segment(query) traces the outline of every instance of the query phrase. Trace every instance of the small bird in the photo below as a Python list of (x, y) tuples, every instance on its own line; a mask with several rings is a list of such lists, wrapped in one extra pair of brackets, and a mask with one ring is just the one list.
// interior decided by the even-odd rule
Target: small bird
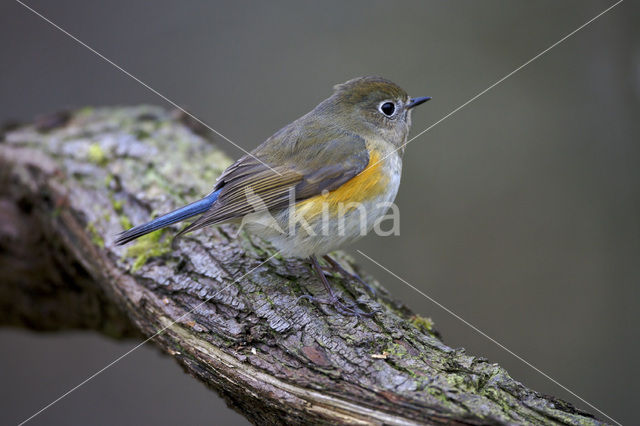
[(301, 297), (331, 305), (341, 313), (351, 315), (366, 314), (354, 304), (347, 304), (341, 301), (331, 287), (317, 257), (322, 256), (333, 270), (348, 278), (370, 287), (356, 275), (348, 272), (327, 254), (358, 239), (373, 227), (374, 221), (384, 215), (397, 193), (400, 181), (403, 154), (410, 128), (412, 108), (427, 101), (430, 97), (411, 98), (398, 85), (381, 77), (369, 76), (356, 78), (335, 86), (333, 94), (308, 113), (282, 128), (247, 155), (242, 157), (225, 170), (217, 180), (212, 192), (201, 199), (120, 234), (115, 243), (121, 245), (154, 231), (199, 215), (197, 219), (180, 231), (177, 236), (211, 225), (233, 222), (242, 224), (247, 231), (268, 241), (285, 257), (308, 258), (330, 297), (322, 300), (307, 296)]

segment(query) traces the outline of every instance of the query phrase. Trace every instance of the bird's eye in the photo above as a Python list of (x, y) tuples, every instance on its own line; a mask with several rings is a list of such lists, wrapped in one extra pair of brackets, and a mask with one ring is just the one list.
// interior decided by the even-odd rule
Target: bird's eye
[(383, 102), (379, 107), (380, 112), (381, 112), (388, 117), (391, 117), (394, 113), (396, 108), (394, 103), (390, 102)]

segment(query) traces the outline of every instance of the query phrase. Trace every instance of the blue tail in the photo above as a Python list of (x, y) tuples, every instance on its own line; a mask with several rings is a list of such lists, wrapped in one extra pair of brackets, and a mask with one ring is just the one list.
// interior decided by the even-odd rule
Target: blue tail
[(120, 234), (114, 243), (117, 245), (123, 245), (140, 237), (154, 231), (168, 226), (205, 212), (213, 205), (218, 198), (220, 190), (212, 193), (200, 200), (192, 203), (161, 216), (145, 224), (134, 227)]

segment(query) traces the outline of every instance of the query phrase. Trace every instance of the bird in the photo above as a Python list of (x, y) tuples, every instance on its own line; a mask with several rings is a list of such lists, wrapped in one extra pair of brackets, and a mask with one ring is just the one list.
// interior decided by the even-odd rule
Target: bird
[(334, 86), (332, 95), (321, 102), (311, 111), (282, 128), (246, 155), (242, 156), (219, 176), (210, 193), (201, 199), (123, 232), (116, 237), (115, 244), (122, 245), (151, 232), (197, 216), (195, 220), (179, 232), (176, 237), (208, 226), (226, 223), (239, 223), (246, 231), (267, 241), (284, 257), (307, 259), (328, 293), (327, 300), (306, 295), (301, 298), (332, 305), (339, 313), (347, 315), (368, 315), (356, 303), (348, 304), (342, 301), (328, 282), (318, 257), (322, 257), (332, 269), (349, 279), (357, 281), (373, 291), (357, 274), (346, 271), (329, 253), (352, 243), (370, 231), (375, 221), (383, 216), (395, 198), (399, 188), (404, 150), (411, 126), (412, 109), (432, 98), (428, 97), (410, 97), (405, 90), (389, 80), (378, 76), (357, 77)]

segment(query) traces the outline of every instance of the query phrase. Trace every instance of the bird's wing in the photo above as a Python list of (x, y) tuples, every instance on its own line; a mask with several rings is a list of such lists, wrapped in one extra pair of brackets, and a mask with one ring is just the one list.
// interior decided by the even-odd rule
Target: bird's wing
[(182, 234), (210, 225), (237, 218), (256, 211), (283, 208), (288, 205), (292, 190), (296, 202), (321, 194), (323, 190), (333, 191), (354, 177), (368, 166), (369, 156), (364, 139), (356, 135), (344, 135), (324, 142), (298, 144), (288, 152), (283, 152), (283, 148), (275, 144), (260, 146), (253, 154), (242, 157), (221, 175), (214, 190), (221, 189), (217, 201), (204, 214), (180, 232)]

